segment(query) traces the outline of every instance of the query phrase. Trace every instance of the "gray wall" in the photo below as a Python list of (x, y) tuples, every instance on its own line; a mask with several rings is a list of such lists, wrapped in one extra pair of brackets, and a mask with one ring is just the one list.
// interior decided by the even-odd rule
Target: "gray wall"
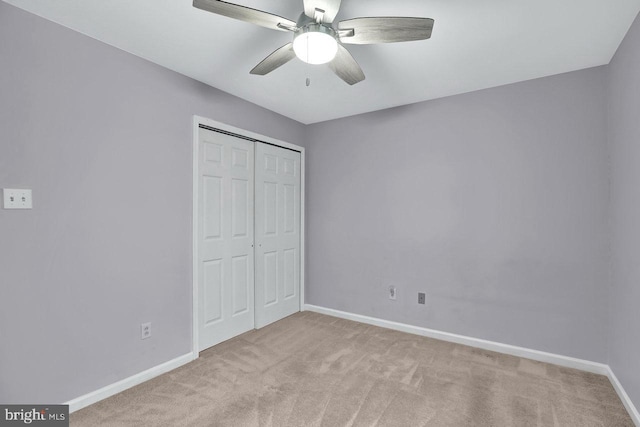
[[(0, 188), (33, 188), (34, 209), (30, 211), (0, 211), (0, 402), (61, 402), (79, 396), (191, 351), (191, 182), (192, 114), (197, 114), (294, 143), (302, 143), (305, 126), (0, 2)], [(152, 339), (140, 341), (140, 322), (153, 321)]]
[(640, 302), (640, 19), (637, 18), (608, 68), (609, 108), (609, 137), (611, 153), (612, 172), (611, 179), (612, 277), (610, 303), (609, 359), (609, 364), (638, 409), (640, 409), (640, 310), (638, 306)]
[[(608, 156), (606, 142), (605, 68), (591, 69), (309, 126), (307, 141), (307, 303), (600, 362), (606, 362), (608, 255)], [(392, 284), (398, 287), (398, 301), (388, 300), (387, 288)], [(419, 290), (427, 292), (427, 306), (416, 304)]]
[[(636, 189), (640, 178), (640, 81), (640, 24), (635, 24), (610, 67), (592, 69), (324, 123), (307, 127), (0, 2), (0, 186), (34, 189), (33, 211), (0, 211), (0, 402), (63, 402), (191, 351), (191, 115), (198, 114), (307, 147), (307, 303), (603, 362), (609, 362), (636, 404), (640, 406), (639, 313), (632, 305), (640, 299), (640, 194)], [(139, 323), (153, 321), (153, 338), (140, 341)], [(609, 220), (611, 220), (612, 286), (609, 290)], [(387, 299), (387, 286), (398, 286), (398, 301)], [(418, 290), (427, 292), (427, 306), (416, 304)]]

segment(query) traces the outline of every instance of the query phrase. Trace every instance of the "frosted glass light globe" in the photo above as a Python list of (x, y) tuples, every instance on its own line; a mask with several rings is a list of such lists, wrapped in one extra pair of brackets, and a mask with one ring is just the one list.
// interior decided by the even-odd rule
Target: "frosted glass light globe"
[(330, 35), (322, 32), (308, 31), (300, 34), (296, 36), (293, 42), (293, 48), (296, 55), (300, 60), (310, 64), (323, 64), (332, 61), (337, 54), (338, 46), (336, 39)]

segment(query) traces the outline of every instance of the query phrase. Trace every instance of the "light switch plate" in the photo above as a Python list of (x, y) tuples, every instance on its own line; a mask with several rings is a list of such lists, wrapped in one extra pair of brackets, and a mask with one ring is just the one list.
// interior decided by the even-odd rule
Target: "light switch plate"
[(32, 189), (3, 189), (4, 209), (32, 209)]

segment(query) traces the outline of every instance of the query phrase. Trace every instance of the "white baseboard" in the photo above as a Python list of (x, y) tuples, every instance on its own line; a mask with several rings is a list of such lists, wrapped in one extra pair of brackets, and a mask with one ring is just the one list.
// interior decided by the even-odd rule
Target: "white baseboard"
[(636, 426), (636, 427), (640, 427), (640, 414), (638, 410), (635, 406), (622, 386), (618, 379), (613, 372), (609, 366), (608, 368), (607, 377), (608, 377), (613, 386), (629, 414)]
[(64, 403), (69, 406), (69, 412), (71, 413), (121, 392), (186, 364), (196, 359), (199, 355), (192, 353), (188, 353), (174, 359), (156, 366), (144, 371), (102, 388)]
[(304, 309), (310, 311), (381, 327), (441, 340), (511, 355), (567, 367), (598, 374), (607, 375), (609, 368), (606, 364), (594, 362), (540, 351), (496, 342), (449, 333), (421, 327), (386, 320), (327, 308), (305, 304)]

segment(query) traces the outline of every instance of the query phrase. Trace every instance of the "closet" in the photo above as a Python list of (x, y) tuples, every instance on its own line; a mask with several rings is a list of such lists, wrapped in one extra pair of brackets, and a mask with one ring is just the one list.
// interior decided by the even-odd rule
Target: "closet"
[(255, 135), (198, 123), (194, 154), (194, 279), (194, 348), (200, 351), (252, 329), (262, 327), (299, 311), (301, 302), (300, 288), (301, 284), (302, 148)]

